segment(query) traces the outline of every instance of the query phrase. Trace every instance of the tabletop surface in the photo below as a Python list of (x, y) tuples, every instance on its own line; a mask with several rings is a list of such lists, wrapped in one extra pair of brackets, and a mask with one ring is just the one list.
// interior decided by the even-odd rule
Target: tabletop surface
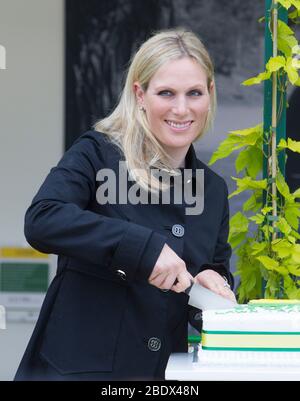
[(166, 371), (166, 380), (181, 380), (204, 381), (271, 381), (300, 381), (300, 367), (276, 366), (278, 367), (256, 366), (236, 366), (218, 365), (210, 366), (202, 364), (197, 360), (195, 353), (177, 353), (170, 356)]

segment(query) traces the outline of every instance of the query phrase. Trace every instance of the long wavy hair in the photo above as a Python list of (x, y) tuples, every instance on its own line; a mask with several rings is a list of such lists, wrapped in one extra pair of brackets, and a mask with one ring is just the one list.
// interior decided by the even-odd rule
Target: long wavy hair
[(163, 64), (169, 61), (189, 57), (197, 61), (206, 72), (208, 89), (210, 93), (210, 105), (204, 127), (195, 140), (199, 139), (211, 126), (216, 111), (216, 98), (215, 85), (210, 89), (211, 84), (214, 79), (214, 69), (212, 61), (205, 47), (199, 38), (192, 32), (181, 28), (158, 31), (142, 44), (130, 61), (125, 83), (119, 102), (111, 114), (95, 123), (94, 129), (107, 135), (113, 143), (119, 147), (125, 158), (128, 170), (132, 178), (136, 180), (143, 189), (155, 192), (159, 189), (166, 189), (169, 185), (162, 185), (151, 173), (152, 168), (158, 169), (174, 176), (179, 172), (172, 168), (170, 156), (166, 153), (151, 131), (147, 119), (146, 113), (139, 107), (134, 89), (134, 82), (138, 81), (145, 93), (152, 77)]

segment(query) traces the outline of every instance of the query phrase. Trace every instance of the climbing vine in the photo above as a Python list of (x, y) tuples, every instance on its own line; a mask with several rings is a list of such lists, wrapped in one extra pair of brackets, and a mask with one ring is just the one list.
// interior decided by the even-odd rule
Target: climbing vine
[[(281, 153), (287, 149), (300, 153), (300, 142), (290, 139), (282, 139), (276, 144), (277, 123), (286, 104), (283, 99), (287, 89), (287, 85), (300, 86), (299, 70), (300, 66), (300, 48), (293, 29), (278, 17), (278, 10), (282, 7), (288, 11), (288, 17), (294, 24), (300, 22), (300, 0), (273, 0), (271, 3), (269, 28), (272, 36), (273, 48), (273, 54), (265, 64), (265, 70), (257, 75), (243, 82), (245, 86), (260, 84), (266, 80), (272, 80), (272, 123), (269, 128), (262, 124), (249, 128), (230, 132), (212, 156), (210, 164), (227, 157), (238, 150), (235, 162), (235, 169), (240, 178), (232, 177), (237, 187), (235, 191), (230, 194), (229, 199), (245, 191), (250, 195), (240, 211), (233, 215), (230, 221), (229, 241), (237, 256), (237, 269), (236, 273), (240, 278), (240, 284), (237, 291), (239, 302), (244, 302), (250, 299), (259, 298), (300, 298), (300, 239), (299, 228), (300, 206), (300, 188), (295, 191), (291, 192), (280, 169), (278, 160)], [(267, 160), (267, 173), (265, 178), (261, 179), (263, 170), (264, 160)]]

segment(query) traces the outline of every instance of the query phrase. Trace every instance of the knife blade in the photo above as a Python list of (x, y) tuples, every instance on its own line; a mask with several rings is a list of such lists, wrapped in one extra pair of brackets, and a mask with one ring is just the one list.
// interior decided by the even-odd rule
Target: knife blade
[(202, 310), (217, 309), (227, 309), (235, 307), (237, 303), (230, 300), (219, 295), (197, 283), (193, 283), (192, 285), (185, 290), (185, 292), (189, 297), (188, 304), (192, 306), (196, 307)]

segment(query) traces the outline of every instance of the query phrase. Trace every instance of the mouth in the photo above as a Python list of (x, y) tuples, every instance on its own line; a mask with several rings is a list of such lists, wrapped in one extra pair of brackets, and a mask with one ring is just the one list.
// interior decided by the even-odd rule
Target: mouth
[(193, 122), (192, 120), (185, 121), (181, 122), (177, 122), (172, 120), (165, 120), (165, 121), (173, 130), (178, 131), (183, 131), (189, 128)]

